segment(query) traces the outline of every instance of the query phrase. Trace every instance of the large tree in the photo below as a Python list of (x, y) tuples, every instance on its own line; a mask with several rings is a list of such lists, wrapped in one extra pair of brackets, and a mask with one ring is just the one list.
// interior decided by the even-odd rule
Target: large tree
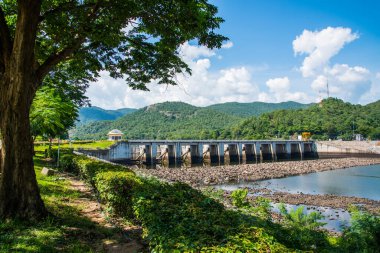
[[(2, 146), (0, 193), (0, 218), (38, 219), (45, 216), (47, 212), (41, 199), (34, 172), (32, 156), (33, 145), (30, 130), (29, 112), (37, 90), (48, 80), (58, 84), (73, 83), (84, 88), (99, 75), (99, 71), (108, 71), (112, 77), (125, 79), (126, 84), (135, 89), (147, 90), (146, 84), (153, 80), (166, 84), (175, 84), (175, 75), (183, 71), (190, 72), (190, 68), (180, 59), (178, 47), (186, 41), (193, 40), (210, 48), (220, 47), (225, 38), (215, 32), (223, 20), (216, 16), (217, 8), (203, 0), (1, 0), (0, 5), (0, 127)], [(67, 89), (61, 87), (62, 92)]]

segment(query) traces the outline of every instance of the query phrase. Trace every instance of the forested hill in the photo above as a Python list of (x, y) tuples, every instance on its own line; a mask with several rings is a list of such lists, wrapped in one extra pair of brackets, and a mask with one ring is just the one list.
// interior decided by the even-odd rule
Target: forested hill
[[(329, 98), (318, 104), (313, 104), (301, 109), (284, 109), (262, 114), (256, 117), (241, 116), (235, 111), (229, 112), (228, 105), (237, 108), (245, 104), (230, 103), (208, 107), (197, 107), (181, 102), (168, 102), (152, 105), (138, 110), (113, 121), (97, 121), (76, 128), (73, 137), (80, 139), (105, 139), (107, 132), (115, 128), (124, 132), (127, 139), (263, 139), (280, 137), (287, 138), (291, 135), (299, 134), (303, 132), (311, 132), (314, 139), (334, 139), (338, 138), (351, 139), (355, 132), (374, 139), (380, 138), (380, 101), (364, 106), (350, 104), (334, 98)], [(241, 111), (249, 111), (249, 109), (241, 109)]]
[(207, 108), (215, 110), (229, 114), (245, 117), (258, 116), (264, 113), (282, 109), (296, 109), (307, 108), (313, 104), (303, 104), (291, 101), (287, 101), (289, 102), (276, 103), (254, 102), (250, 103), (246, 103), (230, 102), (221, 104), (217, 104), (206, 107)]
[[(274, 111), (280, 109), (291, 109), (306, 108), (310, 106), (310, 104), (303, 104), (295, 102), (289, 101), (290, 102), (274, 103), (257, 102), (247, 103), (243, 103), (231, 102), (219, 104), (212, 105), (204, 108), (214, 110), (225, 113), (244, 117), (255, 116), (261, 115), (262, 113)], [(96, 106), (92, 107), (84, 107), (80, 109), (78, 121), (77, 125), (83, 125), (90, 122), (108, 120), (114, 120), (119, 118), (127, 114), (132, 113), (139, 109), (128, 108), (124, 108), (115, 110), (106, 110)]]
[(313, 105), (305, 109), (289, 110), (280, 110), (263, 114), (258, 117), (249, 118), (229, 129), (224, 131), (224, 135), (228, 138), (247, 139), (260, 139), (273, 138), (277, 136), (287, 138), (291, 135), (306, 132), (311, 132), (314, 139), (334, 139), (339, 138), (350, 140), (355, 132), (376, 140), (380, 138), (380, 101), (363, 106), (346, 103), (341, 100), (333, 98), (329, 98), (318, 104)]
[(125, 138), (130, 139), (190, 139), (217, 138), (222, 130), (232, 126), (243, 119), (237, 116), (231, 115), (206, 108), (197, 107), (181, 102), (164, 102), (166, 103), (155, 104), (141, 109), (133, 113), (124, 116), (114, 121), (104, 121), (94, 122), (78, 127), (74, 132), (74, 138), (83, 139), (104, 139), (109, 131), (116, 128), (124, 132)]
[(108, 120), (114, 120), (120, 117), (125, 115), (136, 111), (138, 109), (129, 108), (125, 108), (114, 110), (106, 110), (99, 107), (94, 106), (92, 107), (84, 107), (80, 109), (79, 114), (78, 121), (77, 125), (82, 125), (91, 122), (95, 121)]

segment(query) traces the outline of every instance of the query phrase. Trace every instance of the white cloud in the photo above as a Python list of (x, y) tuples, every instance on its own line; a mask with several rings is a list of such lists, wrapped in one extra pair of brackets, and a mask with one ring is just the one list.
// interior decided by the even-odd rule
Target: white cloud
[(358, 35), (352, 32), (350, 28), (336, 27), (337, 28), (328, 27), (320, 31), (314, 31), (304, 30), (302, 34), (296, 38), (293, 42), (293, 49), (296, 55), (301, 54), (299, 55), (306, 54), (306, 56), (300, 69), (304, 77), (308, 77), (315, 76), (317, 71), (319, 70), (329, 63), (329, 61), (334, 55), (338, 54), (340, 50), (344, 47), (344, 45), (351, 42), (359, 37)]
[[(339, 71), (338, 74), (333, 71), (326, 71), (325, 75), (320, 75), (315, 79), (313, 81), (311, 85), (312, 90), (316, 93), (318, 93), (319, 99), (327, 97), (327, 93), (331, 96), (340, 98), (346, 101), (350, 101), (356, 103), (360, 102), (360, 98), (371, 88), (371, 81), (368, 75), (362, 76), (356, 76), (357, 73), (353, 74)], [(328, 92), (327, 92), (327, 84), (328, 82)]]
[(215, 52), (204, 46), (195, 46), (191, 45), (187, 42), (185, 42), (180, 48), (180, 54), (183, 60), (187, 62), (197, 59), (201, 57), (210, 57), (215, 55)]
[(264, 102), (281, 102), (290, 101), (309, 102), (310, 98), (306, 93), (302, 92), (294, 92), (290, 91), (291, 85), (290, 81), (288, 77), (283, 77), (281, 78), (275, 78), (267, 80), (266, 85), (269, 89), (269, 93), (263, 92), (259, 93), (258, 100)]
[(331, 59), (341, 51), (345, 45), (359, 38), (358, 34), (352, 32), (350, 28), (336, 27), (328, 27), (319, 31), (313, 31), (306, 30), (293, 41), (293, 48), (295, 55), (306, 55), (300, 68), (303, 77), (307, 78), (311, 77), (314, 79), (311, 83), (311, 89), (318, 94), (318, 97), (323, 98), (327, 96), (327, 83), (328, 83), (330, 96), (338, 97), (347, 101), (357, 103), (360, 99), (371, 87), (371, 73), (367, 68), (360, 66), (350, 66), (347, 64), (335, 64), (331, 66)]
[(330, 69), (326, 69), (325, 71), (329, 74), (334, 77), (341, 82), (345, 83), (354, 82), (361, 82), (366, 80), (370, 77), (369, 76), (370, 71), (367, 69), (363, 67), (359, 66), (351, 67), (346, 64), (336, 64)]
[(376, 75), (376, 78), (379, 79), (380, 79), (380, 73), (379, 71)]
[(223, 48), (227, 49), (233, 47), (233, 42), (231, 41), (229, 41), (225, 43), (222, 45), (222, 49)]
[[(181, 57), (189, 66), (192, 70), (192, 76), (180, 74), (176, 76), (178, 86), (171, 86), (159, 85), (153, 82), (148, 85), (150, 92), (139, 91), (135, 91), (129, 88), (123, 80), (115, 80), (111, 78), (105, 73), (101, 73), (101, 77), (98, 82), (92, 83), (87, 93), (93, 104), (105, 108), (112, 108), (131, 107), (138, 108), (155, 103), (167, 101), (182, 101), (199, 106), (203, 106), (218, 103), (237, 101), (238, 102), (249, 102), (257, 100), (258, 88), (252, 79), (252, 70), (245, 66), (228, 68), (217, 71), (210, 71), (212, 63), (211, 59), (216, 56), (216, 52), (205, 47), (193, 46), (186, 42), (180, 49)], [(232, 47), (231, 45), (224, 48)]]
[(290, 86), (290, 81), (288, 77), (282, 77), (284, 78), (279, 78), (269, 79), (266, 83), (271, 93), (272, 92), (276, 93), (279, 92), (285, 92), (289, 90)]
[(376, 80), (373, 82), (372, 83), (370, 90), (362, 95), (359, 100), (359, 103), (364, 104), (366, 104), (377, 101), (380, 99), (380, 80), (379, 82), (380, 77), (378, 74), (377, 76), (377, 80)]
[(326, 90), (327, 86), (327, 81), (328, 83), (327, 77), (323, 75), (320, 75), (312, 82), (311, 87), (314, 91), (319, 92), (322, 90)]

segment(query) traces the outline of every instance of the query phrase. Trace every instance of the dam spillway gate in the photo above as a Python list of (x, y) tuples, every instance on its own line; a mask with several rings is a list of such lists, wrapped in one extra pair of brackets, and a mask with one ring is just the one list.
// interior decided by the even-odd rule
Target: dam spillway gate
[(126, 163), (141, 162), (150, 165), (164, 162), (170, 165), (177, 165), (186, 161), (192, 164), (200, 164), (208, 159), (212, 164), (223, 164), (226, 159), (231, 163), (242, 163), (243, 160), (247, 162), (256, 162), (282, 160), (292, 159), (315, 158), (317, 154), (314, 141), (275, 140), (130, 140), (128, 141), (121, 141), (117, 142), (107, 149), (98, 149), (94, 150), (78, 149), (80, 153), (95, 157), (112, 162), (121, 162)]

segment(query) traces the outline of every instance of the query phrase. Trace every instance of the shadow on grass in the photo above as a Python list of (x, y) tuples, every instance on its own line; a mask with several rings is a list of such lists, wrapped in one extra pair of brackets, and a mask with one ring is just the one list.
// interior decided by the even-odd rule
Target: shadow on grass
[(90, 223), (92, 222), (82, 217), (76, 216), (75, 209), (67, 206), (63, 207), (65, 213), (70, 213), (73, 215), (68, 219), (65, 217), (55, 216), (51, 216), (40, 222), (8, 221), (0, 221), (0, 252), (55, 252), (59, 251), (66, 252), (73, 252), (74, 249), (80, 249), (81, 252), (91, 252), (91, 243), (87, 243), (85, 235), (88, 234), (89, 228), (92, 231), (97, 231), (96, 225)]
[(104, 227), (92, 221), (81, 213), (81, 206), (73, 206), (71, 202), (83, 196), (83, 194), (79, 192), (69, 188), (69, 182), (54, 176), (48, 177), (42, 176), (40, 173), (41, 168), (47, 164), (35, 158), (35, 168), (41, 194), (47, 208), (51, 215), (44, 220), (39, 222), (11, 221), (0, 221), (0, 252), (93, 252), (102, 251), (102, 240), (115, 237), (120, 238), (121, 230), (116, 228)]
[[(142, 186), (136, 190), (134, 198), (134, 209), (136, 216), (142, 223), (146, 237), (150, 243), (151, 250), (166, 252), (176, 250), (181, 251), (193, 251), (197, 252), (206, 251), (240, 252), (261, 251), (282, 252), (297, 249), (303, 250), (329, 247), (326, 235), (322, 232), (299, 230), (293, 228), (289, 229), (273, 223), (268, 219), (240, 212), (235, 210), (228, 210), (220, 203), (185, 184), (179, 183), (171, 184), (163, 183), (153, 179), (143, 180)], [(306, 235), (300, 240), (297, 235), (301, 232)]]
[(120, 229), (100, 226), (89, 219), (80, 215), (80, 211), (76, 208), (64, 204), (47, 202), (47, 209), (53, 214), (41, 222), (32, 223), (28, 222), (14, 221), (0, 222), (0, 252), (92, 252), (102, 250), (102, 240), (111, 237), (116, 234), (120, 233)]

